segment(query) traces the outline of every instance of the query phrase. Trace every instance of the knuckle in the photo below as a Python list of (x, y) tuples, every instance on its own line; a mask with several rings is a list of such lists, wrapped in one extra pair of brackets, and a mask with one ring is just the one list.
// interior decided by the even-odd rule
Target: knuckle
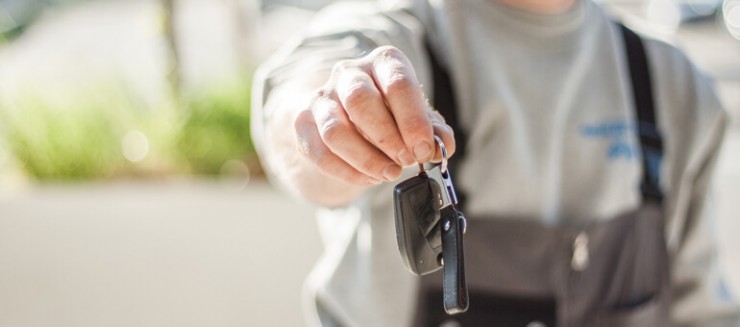
[(401, 137), (400, 133), (397, 132), (393, 133), (383, 133), (378, 135), (374, 141), (377, 147), (386, 152), (384, 153), (391, 155), (391, 157), (406, 147)]
[(333, 67), (332, 68), (332, 75), (339, 75), (351, 70), (355, 69), (357, 65), (356, 60), (346, 59), (345, 60), (341, 60), (335, 63)]
[(435, 125), (434, 131), (436, 135), (440, 136), (445, 146), (449, 156), (455, 153), (456, 147), (456, 142), (452, 128), (445, 124), (441, 125)]
[(344, 139), (347, 133), (348, 129), (344, 124), (335, 119), (330, 119), (321, 124), (319, 128), (319, 132), (322, 138), (327, 145), (334, 145), (340, 142)]
[(375, 87), (368, 84), (362, 81), (355, 81), (346, 87), (343, 97), (343, 102), (346, 108), (359, 108), (365, 106), (369, 103), (375, 98), (379, 96), (379, 93)]
[(296, 146), (299, 153), (317, 166), (321, 166), (323, 164), (322, 159), (325, 155), (324, 147), (313, 144), (311, 138), (307, 137), (303, 135), (297, 135), (297, 142)]
[(372, 156), (367, 158), (360, 163), (359, 169), (362, 171), (368, 172), (372, 174), (376, 174), (382, 177), (382, 171), (384, 167), (382, 159)]
[(456, 143), (454, 137), (446, 137), (444, 141), (449, 156), (453, 155), (456, 151)]
[(298, 118), (295, 123), (295, 129), (296, 147), (299, 153), (303, 156), (308, 158), (312, 161), (315, 161), (314, 157), (322, 155), (316, 153), (321, 151), (322, 146), (317, 146), (315, 137), (312, 137), (312, 133), (311, 129), (316, 127), (308, 121), (302, 118)]
[(446, 120), (444, 116), (442, 116), (442, 114), (435, 110), (429, 110), (428, 113), (429, 119), (437, 123), (446, 124)]
[(331, 99), (334, 95), (335, 93), (334, 88), (327, 84), (323, 87), (319, 88), (314, 91), (313, 98), (313, 103), (315, 103), (322, 100), (327, 100)]
[(387, 96), (404, 96), (415, 95), (414, 92), (420, 92), (421, 88), (413, 72), (413, 68), (405, 55), (397, 48), (390, 46), (376, 48), (374, 59), (374, 66), (376, 71), (380, 72), (381, 77), (380, 84), (382, 88)]
[(313, 113), (309, 110), (302, 110), (296, 114), (294, 121), (294, 128), (298, 131), (302, 131), (307, 125), (311, 125), (314, 124)]
[(304, 154), (308, 153), (310, 146), (309, 141), (311, 138), (311, 129), (315, 127), (315, 123), (312, 116), (311, 112), (306, 110), (306, 111), (299, 112), (294, 121), (294, 130), (298, 148), (300, 152)]
[(394, 143), (390, 142), (388, 138), (382, 135), (380, 136), (378, 136), (376, 140), (374, 140), (377, 145), (380, 146), (384, 146), (388, 145), (394, 148), (399, 148), (397, 144), (392, 144)]
[(422, 116), (419, 117), (415, 116), (410, 117), (406, 117), (404, 121), (404, 126), (406, 130), (407, 134), (413, 137), (426, 137), (430, 133), (431, 129), (431, 125), (429, 121)]
[(405, 145), (404, 145), (399, 133), (395, 130), (396, 126), (386, 120), (378, 119), (370, 115), (365, 115), (361, 126), (357, 126), (357, 128), (366, 140), (372, 143), (376, 147), (388, 154), (400, 151)]
[[(326, 148), (322, 148), (314, 149), (309, 155), (309, 159), (317, 166), (323, 170), (330, 166), (331, 162), (330, 157), (326, 152), (327, 152)], [(330, 168), (328, 172), (331, 172)]]
[(416, 81), (412, 77), (399, 72), (395, 72), (388, 79), (386, 85), (386, 91), (389, 96), (407, 96), (411, 94), (414, 90), (418, 88)]
[(377, 48), (374, 52), (375, 56), (378, 57), (392, 59), (401, 59), (405, 57), (405, 56), (402, 51), (395, 47), (393, 46), (387, 45), (385, 46), (381, 46)]

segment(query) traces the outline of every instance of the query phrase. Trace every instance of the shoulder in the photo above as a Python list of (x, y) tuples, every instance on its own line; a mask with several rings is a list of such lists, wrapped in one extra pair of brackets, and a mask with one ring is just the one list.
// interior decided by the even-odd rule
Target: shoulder
[(727, 118), (724, 110), (715, 90), (715, 81), (706, 73), (702, 71), (680, 47), (677, 43), (651, 36), (644, 33), (640, 33), (644, 43), (651, 76), (656, 106), (660, 117), (664, 122), (665, 128), (673, 131), (677, 130), (694, 131), (699, 133), (723, 124)]
[(654, 86), (658, 94), (658, 101), (667, 102), (675, 107), (685, 107), (685, 110), (697, 110), (706, 114), (721, 114), (723, 110), (715, 91), (715, 80), (705, 72), (701, 70), (681, 48), (677, 43), (653, 37), (642, 35), (644, 42)]
[(387, 45), (395, 46), (407, 55), (415, 67), (422, 83), (426, 82), (426, 70), (418, 68), (425, 66), (426, 58), (423, 52), (423, 42), (424, 28), (418, 19), (414, 16), (404, 0), (399, 0), (391, 5), (384, 4), (384, 1), (338, 1), (321, 10), (314, 15), (308, 25), (299, 30), (265, 61), (260, 64), (254, 76), (256, 101), (264, 100), (274, 87), (291, 80), (296, 76), (315, 76), (327, 74), (335, 63), (341, 60), (358, 58), (380, 46)]
[(373, 34), (393, 35), (421, 31), (421, 27), (418, 20), (411, 14), (411, 10), (408, 6), (400, 5), (384, 5), (382, 1), (340, 1), (332, 4), (317, 13), (306, 31), (304, 37), (323, 36), (330, 34), (351, 32)]
[(707, 76), (700, 71), (686, 54), (677, 44), (669, 41), (648, 36), (642, 35), (652, 75), (658, 80), (663, 83), (667, 83), (675, 88), (681, 88), (690, 87), (698, 83), (703, 84), (711, 83)]
[(382, 1), (338, 1), (315, 14), (308, 26), (295, 34), (292, 40), (286, 43), (265, 62), (260, 65), (257, 77), (263, 79), (269, 78), (274, 81), (285, 80), (279, 76), (287, 77), (297, 74), (309, 74), (328, 71), (337, 61), (358, 58), (380, 46), (389, 45), (394, 46), (406, 54), (415, 66), (420, 65), (426, 60), (421, 50), (424, 31), (423, 26), (408, 7), (397, 4), (393, 6), (384, 5)]
[(642, 34), (649, 66), (658, 123), (666, 145), (667, 172), (669, 177), (667, 187), (671, 189), (683, 184), (681, 180), (687, 176), (694, 176), (702, 171), (707, 161), (715, 155), (721, 145), (727, 123), (729, 119), (716, 92), (714, 80), (697, 66), (678, 44)]
[(423, 35), (423, 28), (420, 23), (405, 6), (392, 6), (382, 5), (383, 1), (338, 1), (317, 12), (313, 17), (308, 25), (295, 32), (292, 39), (287, 42), (270, 59), (271, 63), (290, 61), (307, 56), (318, 58), (324, 58), (323, 62), (333, 62), (337, 60), (355, 58), (381, 45), (392, 45), (402, 48), (412, 39), (418, 39), (419, 35)]

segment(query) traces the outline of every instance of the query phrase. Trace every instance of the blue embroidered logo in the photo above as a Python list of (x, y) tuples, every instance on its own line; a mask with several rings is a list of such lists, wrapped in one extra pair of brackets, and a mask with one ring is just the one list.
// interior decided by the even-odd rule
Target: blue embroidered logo
[(613, 161), (619, 158), (632, 159), (637, 157), (635, 146), (628, 142), (628, 135), (636, 130), (634, 124), (624, 121), (612, 121), (592, 124), (586, 124), (581, 126), (581, 135), (590, 138), (607, 139), (610, 143), (607, 154), (607, 157)]

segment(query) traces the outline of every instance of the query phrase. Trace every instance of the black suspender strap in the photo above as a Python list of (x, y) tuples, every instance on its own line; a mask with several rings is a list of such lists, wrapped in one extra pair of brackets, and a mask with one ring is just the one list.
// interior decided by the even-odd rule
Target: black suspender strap
[[(462, 157), (464, 159), (467, 137), (459, 122), (457, 111), (457, 103), (451, 77), (433, 50), (428, 38), (425, 38), (425, 45), (431, 65), (433, 81), (433, 97), (431, 100), (433, 106), (445, 119), (446, 123), (453, 129), (456, 143), (456, 151), (454, 156), (449, 160), (448, 164), (452, 171), (456, 171)], [(464, 208), (466, 196), (465, 192), (457, 188), (456, 193), (460, 206)]]
[[(660, 172), (663, 150), (663, 140), (657, 125), (652, 87), (646, 53), (641, 38), (631, 30), (620, 24), (621, 31), (625, 42), (626, 54), (629, 67), (635, 109), (637, 117), (637, 128), (641, 148), (643, 172), (641, 187), (641, 192), (645, 200), (652, 200), (661, 202), (664, 196), (660, 186)], [(434, 87), (432, 103), (453, 129), (455, 133), (456, 145), (456, 153), (449, 162), (454, 171), (460, 159), (464, 157), (466, 139), (458, 120), (457, 107), (452, 81), (448, 72), (436, 55), (427, 39), (425, 44), (431, 64)], [(464, 206), (465, 197), (463, 191), (458, 189), (459, 202)]]
[(663, 198), (663, 193), (660, 186), (660, 172), (663, 150), (663, 141), (657, 124), (652, 87), (646, 53), (641, 38), (630, 29), (620, 24), (626, 48), (627, 61), (628, 61), (633, 93), (633, 99), (637, 116), (637, 126), (642, 154), (643, 178), (641, 185), (641, 190), (645, 200), (654, 200), (660, 202)]
[(433, 83), (433, 96), (432, 103), (434, 107), (445, 119), (447, 124), (452, 127), (455, 135), (456, 145), (456, 152), (455, 157), (462, 158), (464, 154), (466, 137), (463, 130), (460, 125), (457, 113), (457, 104), (451, 78), (448, 72), (434, 52), (428, 39), (425, 39), (425, 45), (430, 61), (432, 67)]

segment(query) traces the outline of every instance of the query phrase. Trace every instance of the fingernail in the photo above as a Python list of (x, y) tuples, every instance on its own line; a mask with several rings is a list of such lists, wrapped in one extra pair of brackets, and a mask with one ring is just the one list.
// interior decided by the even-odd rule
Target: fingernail
[(416, 163), (413, 156), (405, 149), (403, 149), (399, 152), (398, 157), (398, 159), (403, 166), (408, 166), (412, 165)]
[(387, 165), (384, 170), (383, 175), (388, 181), (394, 180), (400, 176), (401, 174), (401, 168), (399, 165), (395, 164), (391, 164)]
[(377, 179), (371, 178), (367, 181), (371, 184), (374, 185), (378, 185), (382, 183), (383, 181)]
[(424, 142), (421, 142), (414, 146), (414, 155), (417, 162), (421, 162), (425, 160), (431, 156), (431, 147), (428, 143)]

